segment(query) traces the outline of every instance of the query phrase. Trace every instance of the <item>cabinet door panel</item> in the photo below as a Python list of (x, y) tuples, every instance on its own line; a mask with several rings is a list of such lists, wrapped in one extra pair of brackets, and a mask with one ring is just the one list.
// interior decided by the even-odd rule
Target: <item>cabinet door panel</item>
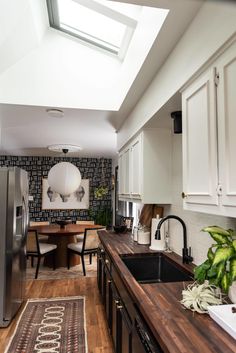
[(191, 86), (187, 88), (182, 97), (183, 125), (183, 190), (186, 196), (185, 202), (185, 206), (192, 203), (199, 204), (214, 205), (218, 205), (217, 186), (218, 176), (217, 172), (218, 168), (217, 163), (216, 114), (215, 86), (214, 82), (215, 70), (211, 69), (197, 79)]
[(219, 146), (220, 178), (220, 182), (222, 185), (222, 206), (236, 206), (236, 166), (235, 162), (236, 150), (236, 140), (235, 136), (236, 128), (236, 99), (235, 95), (236, 79), (236, 43), (223, 54), (218, 63), (219, 76), (218, 97), (218, 113), (219, 135)]
[(120, 154), (118, 163), (119, 165), (119, 194), (128, 196), (130, 192), (130, 150), (131, 149), (127, 148)]
[(131, 177), (131, 193), (134, 198), (136, 197), (140, 197), (142, 193), (142, 187), (141, 183), (142, 183), (141, 175), (142, 155), (142, 139), (140, 134), (137, 139), (134, 140), (131, 146), (131, 168), (132, 172)]
[(132, 351), (131, 343), (132, 343), (131, 329), (131, 325), (127, 316), (126, 312), (124, 308), (121, 308), (120, 311), (121, 324), (120, 326), (121, 332), (120, 339), (121, 337), (121, 342), (120, 346), (121, 350), (121, 353), (131, 353)]

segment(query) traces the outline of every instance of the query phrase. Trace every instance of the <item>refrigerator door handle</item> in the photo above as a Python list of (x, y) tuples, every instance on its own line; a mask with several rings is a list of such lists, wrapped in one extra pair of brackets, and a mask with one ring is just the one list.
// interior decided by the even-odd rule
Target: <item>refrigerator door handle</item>
[(21, 234), (16, 234), (15, 237), (16, 241), (20, 241), (23, 237), (23, 235)]

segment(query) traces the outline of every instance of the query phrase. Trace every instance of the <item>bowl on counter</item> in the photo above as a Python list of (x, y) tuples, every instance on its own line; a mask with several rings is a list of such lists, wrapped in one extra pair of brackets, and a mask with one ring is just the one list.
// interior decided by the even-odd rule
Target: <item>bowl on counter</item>
[(72, 223), (72, 221), (73, 220), (69, 219), (62, 220), (59, 219), (54, 222), (59, 225), (61, 229), (65, 228), (65, 226)]
[(126, 232), (127, 228), (127, 226), (125, 225), (115, 225), (114, 227), (113, 225), (114, 232), (117, 233), (122, 233)]

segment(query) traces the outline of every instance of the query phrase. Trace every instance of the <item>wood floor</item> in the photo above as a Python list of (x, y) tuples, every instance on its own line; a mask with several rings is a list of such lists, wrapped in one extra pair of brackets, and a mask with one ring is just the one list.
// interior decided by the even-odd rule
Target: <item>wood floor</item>
[[(81, 277), (78, 279), (48, 280), (31, 280), (27, 282), (26, 298), (45, 298), (69, 296), (84, 295), (86, 298), (86, 320), (88, 344), (88, 353), (114, 353), (105, 318), (103, 306), (100, 301), (99, 293), (97, 287), (96, 278)], [(0, 328), (0, 353), (3, 353), (14, 330), (17, 319), (20, 313), (19, 313), (8, 328)], [(26, 353), (32, 353), (30, 352), (23, 352)]]

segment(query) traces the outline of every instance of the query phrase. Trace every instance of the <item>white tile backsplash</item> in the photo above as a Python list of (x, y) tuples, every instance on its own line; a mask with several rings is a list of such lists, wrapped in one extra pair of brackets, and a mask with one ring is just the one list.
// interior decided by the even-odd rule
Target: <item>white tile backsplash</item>
[[(182, 135), (173, 135), (173, 158), (172, 171), (173, 175), (172, 191), (173, 201), (171, 205), (165, 207), (165, 216), (169, 214), (177, 215), (183, 219), (186, 225), (187, 229), (188, 246), (191, 246), (195, 264), (199, 264), (205, 261), (208, 249), (211, 244), (214, 243), (209, 234), (205, 232), (201, 232), (201, 229), (209, 225), (218, 225), (224, 228), (229, 228), (236, 229), (236, 218), (231, 218), (183, 210), (181, 194), (183, 190), (182, 189)], [(183, 245), (182, 226), (177, 220), (170, 220), (169, 223), (170, 245), (175, 252), (181, 255)]]

